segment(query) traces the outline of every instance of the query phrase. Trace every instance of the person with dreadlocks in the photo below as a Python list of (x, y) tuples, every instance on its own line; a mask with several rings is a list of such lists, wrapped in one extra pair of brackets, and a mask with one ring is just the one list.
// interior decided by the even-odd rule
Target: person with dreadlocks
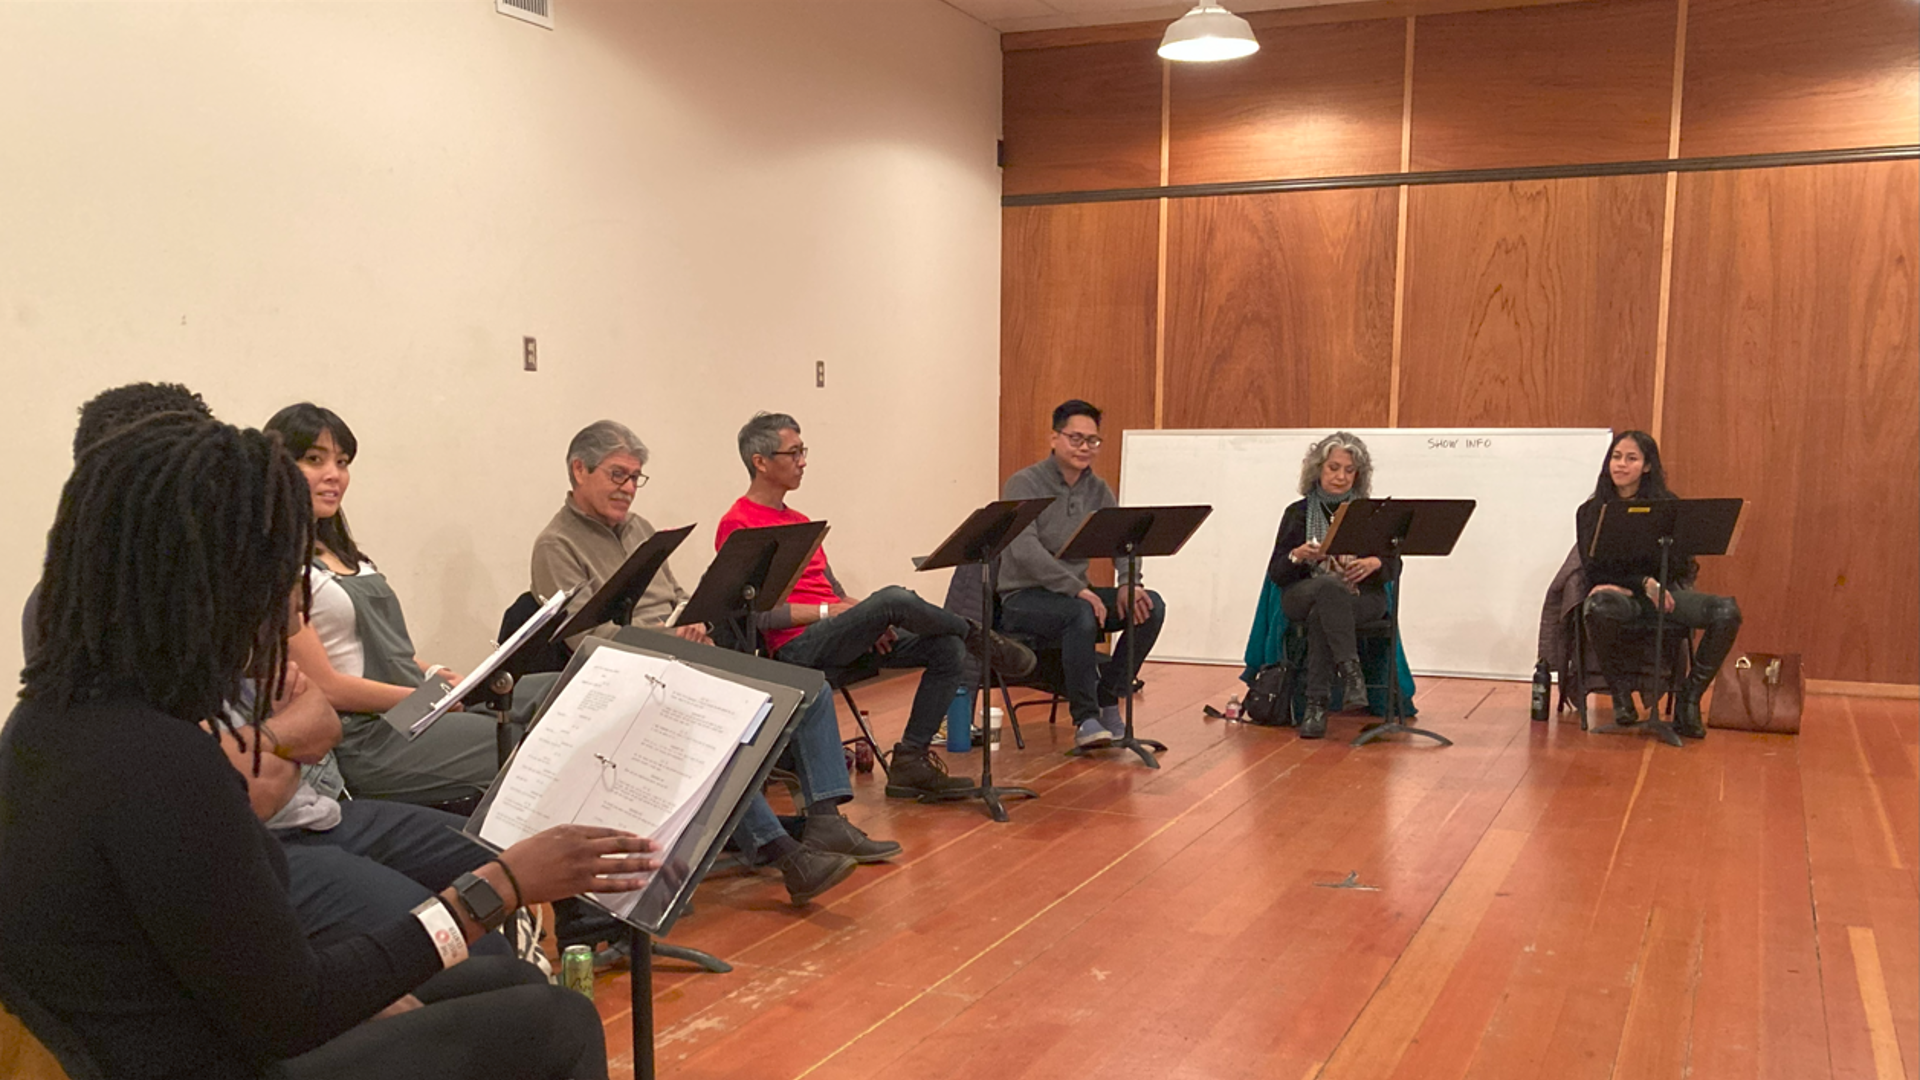
[[(283, 846), (289, 869), (289, 895), (312, 942), (323, 944), (340, 935), (378, 926), (491, 859), (486, 849), (464, 837), (462, 818), (423, 807), (368, 799), (341, 801), (345, 785), (332, 751), (342, 735), (341, 719), (322, 693), (290, 662), (285, 687), (271, 699), (271, 714), (258, 730), (263, 753), (256, 763), (250, 735), (243, 733), (222, 742), (247, 784), (257, 814)], [(200, 395), (177, 383), (138, 383), (108, 389), (82, 405), (74, 442), (75, 457), (116, 429), (150, 418), (191, 424), (213, 416)], [(31, 656), (41, 636), (33, 618), (39, 587), (29, 598), (23, 640)], [(475, 944), (475, 953), (507, 955), (512, 950), (498, 934)], [(565, 921), (581, 918), (579, 906), (568, 901), (558, 908)], [(243, 708), (254, 699), (255, 687), (243, 686), (244, 700), (228, 704)]]
[[(212, 412), (199, 394), (180, 384), (139, 382), (115, 387), (102, 392), (82, 405), (73, 442), (73, 454), (76, 459), (90, 445), (119, 427), (155, 415), (174, 413), (190, 418), (212, 418)], [(22, 650), (30, 659), (38, 639), (35, 615), (41, 591), (37, 585), (27, 597), (22, 616)]]
[[(438, 672), (456, 683), (460, 677), (439, 665), (428, 667), (417, 658), (399, 600), (388, 579), (355, 541), (342, 509), (358, 447), (353, 430), (333, 411), (307, 402), (280, 409), (265, 425), (265, 431), (279, 434), (309, 483), (313, 524), (311, 619), (289, 640), (290, 655), (342, 715), (343, 734), (336, 751), (348, 785), (357, 797), (394, 800), (467, 812), (499, 772), (496, 721), (478, 713), (450, 713), (410, 741), (380, 717)], [(557, 681), (553, 674), (527, 676), (518, 688), (515, 713), (524, 720)]]
[(1268, 569), (1269, 580), (1281, 590), (1282, 609), (1288, 622), (1307, 626), (1306, 712), (1299, 725), (1300, 739), (1324, 738), (1334, 679), (1341, 681), (1343, 703), (1349, 708), (1366, 702), (1366, 686), (1359, 659), (1356, 626), (1384, 618), (1388, 610), (1386, 586), (1400, 575), (1400, 558), (1329, 556), (1322, 550), (1334, 515), (1348, 500), (1368, 498), (1373, 471), (1369, 451), (1357, 436), (1341, 430), (1316, 441), (1304, 457), (1299, 482), (1300, 499), (1284, 510)]
[[(287, 681), (287, 636), (304, 591), (311, 527), (309, 498), (298, 469), (273, 437), (214, 422), (158, 417), (121, 427), (84, 449), (63, 491), (43, 571), (39, 646), (24, 672), (20, 703), (0, 733), (0, 968), (7, 985), (71, 1031), (100, 1075), (136, 1078), (493, 1078), (605, 1078), (605, 1036), (591, 1002), (546, 982), (537, 969), (510, 958), (466, 958), (466, 947), (517, 907), (591, 891), (631, 891), (659, 866), (651, 841), (612, 829), (561, 825), (519, 843), (407, 914), (318, 948), (309, 942), (289, 901), (283, 850), (259, 823), (219, 741), (240, 736), (264, 764), (260, 726)], [(249, 683), (262, 689), (238, 720), (228, 710)]]

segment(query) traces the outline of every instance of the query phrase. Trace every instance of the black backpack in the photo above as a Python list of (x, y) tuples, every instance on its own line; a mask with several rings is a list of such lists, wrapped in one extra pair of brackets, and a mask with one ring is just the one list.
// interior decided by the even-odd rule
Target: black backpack
[(1256, 672), (1242, 703), (1242, 716), (1246, 723), (1267, 726), (1294, 726), (1291, 697), (1293, 693), (1293, 664), (1283, 661), (1262, 667)]

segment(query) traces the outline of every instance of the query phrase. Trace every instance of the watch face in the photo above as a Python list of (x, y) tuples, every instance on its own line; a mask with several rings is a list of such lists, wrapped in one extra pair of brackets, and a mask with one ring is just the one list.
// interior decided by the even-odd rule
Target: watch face
[(491, 926), (503, 916), (505, 904), (498, 893), (489, 882), (471, 872), (461, 876), (454, 884), (455, 891), (472, 917), (484, 925)]

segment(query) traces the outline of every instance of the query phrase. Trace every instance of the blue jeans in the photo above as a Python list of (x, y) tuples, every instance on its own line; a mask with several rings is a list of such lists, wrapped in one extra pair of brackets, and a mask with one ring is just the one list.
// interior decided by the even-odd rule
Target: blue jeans
[[(844, 803), (852, 799), (852, 789), (848, 779), (832, 692), (823, 681), (794, 728), (789, 743), (804, 802), (808, 807), (823, 802)], [(756, 849), (787, 834), (763, 795), (757, 792), (750, 799), (746, 812), (737, 828), (744, 845)]]
[[(929, 747), (960, 687), (968, 681), (966, 636), (972, 625), (966, 618), (930, 603), (905, 588), (889, 585), (839, 615), (811, 625), (781, 648), (775, 659), (791, 664), (822, 669), (845, 667), (869, 658), (881, 668), (923, 668), (900, 743), (919, 750)], [(875, 643), (889, 627), (898, 631), (894, 647), (884, 655), (875, 653)]]
[(1117, 588), (1093, 588), (1107, 609), (1104, 625), (1096, 621), (1091, 606), (1081, 599), (1037, 587), (1018, 590), (1003, 597), (1001, 619), (1002, 629), (1060, 645), (1065, 683), (1063, 689), (1075, 723), (1098, 716), (1102, 707), (1116, 704), (1137, 675), (1139, 663), (1147, 658), (1164, 623), (1165, 607), (1160, 595), (1148, 590), (1152, 606), (1150, 618), (1131, 629), (1137, 654), (1135, 666), (1129, 671), (1125, 662), (1128, 634), (1117, 640), (1103, 671), (1095, 648), (1100, 632), (1122, 629), (1124, 615), (1116, 609)]

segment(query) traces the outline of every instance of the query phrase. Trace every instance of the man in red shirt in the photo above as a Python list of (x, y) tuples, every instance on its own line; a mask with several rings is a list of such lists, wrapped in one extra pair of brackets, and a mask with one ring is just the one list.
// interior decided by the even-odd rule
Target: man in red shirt
[[(822, 669), (849, 666), (871, 655), (881, 667), (924, 668), (903, 735), (891, 754), (887, 796), (928, 800), (968, 795), (976, 786), (972, 781), (949, 776), (930, 745), (948, 707), (966, 681), (967, 656), (984, 631), (994, 668), (1016, 676), (1031, 672), (1036, 660), (1029, 649), (895, 585), (862, 600), (850, 599), (833, 575), (823, 548), (816, 551), (783, 604), (758, 618), (770, 654), (783, 662)], [(789, 414), (759, 413), (740, 430), (739, 453), (752, 479), (747, 493), (734, 503), (718, 524), (716, 549), (735, 529), (801, 523), (810, 519), (785, 505), (786, 496), (800, 486), (808, 460), (798, 424)]]

